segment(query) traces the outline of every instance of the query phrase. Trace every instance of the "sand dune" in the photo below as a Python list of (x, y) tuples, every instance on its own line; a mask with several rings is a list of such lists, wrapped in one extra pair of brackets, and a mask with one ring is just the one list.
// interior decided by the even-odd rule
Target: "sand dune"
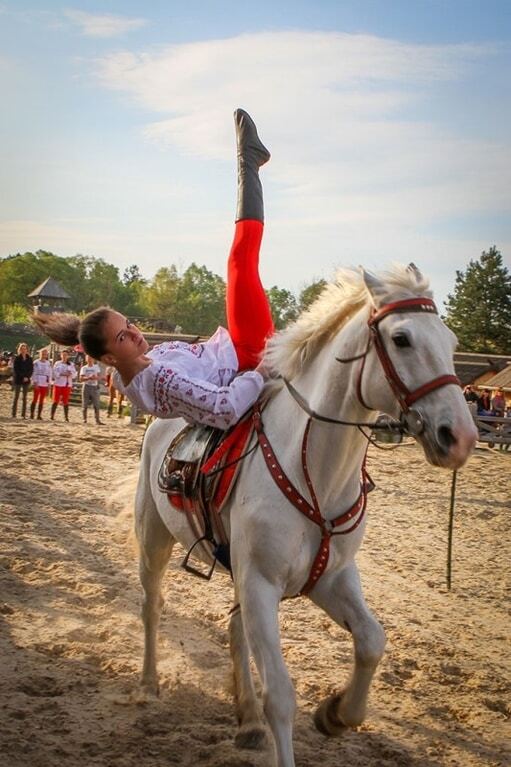
[[(51, 767), (58, 765), (140, 767), (171, 765), (218, 767), (266, 767), (272, 763), (269, 752), (238, 751), (233, 744), (236, 725), (230, 694), (230, 670), (226, 628), (231, 594), (228, 579), (218, 576), (207, 586), (179, 570), (179, 553), (174, 558), (165, 584), (167, 600), (160, 636), (161, 696), (159, 702), (140, 706), (135, 699), (142, 652), (137, 561), (130, 540), (131, 519), (111, 500), (115, 487), (136, 467), (143, 429), (114, 419), (102, 427), (81, 425), (77, 408), (71, 410), (71, 424), (9, 419), (10, 391), (3, 385), (0, 389), (0, 637), (2, 660), (0, 675), (0, 755), (5, 767)], [(295, 748), (298, 767), (356, 765), (367, 767), (495, 767), (511, 763), (508, 740), (510, 710), (509, 623), (511, 455), (480, 449), (458, 477), (452, 592), (445, 590), (445, 570), (450, 474), (430, 468), (415, 445), (391, 453), (370, 451), (369, 467), (378, 488), (370, 495), (368, 531), (359, 559), (367, 600), (384, 625), (390, 642), (372, 688), (368, 718), (363, 727), (338, 739), (326, 739), (313, 728), (311, 715), (320, 698), (341, 686), (351, 659), (350, 638), (304, 598), (282, 605), (282, 645), (297, 690), (298, 708), (295, 729)]]

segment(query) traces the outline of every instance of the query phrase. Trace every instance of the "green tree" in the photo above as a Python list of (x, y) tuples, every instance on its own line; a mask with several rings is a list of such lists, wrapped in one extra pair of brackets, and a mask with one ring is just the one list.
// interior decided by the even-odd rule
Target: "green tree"
[(15, 304), (30, 306), (30, 302), (27, 296), (32, 291), (49, 276), (53, 277), (73, 296), (79, 292), (79, 287), (76, 282), (73, 268), (67, 260), (48, 252), (39, 250), (35, 253), (29, 252), (14, 255), (0, 260), (0, 305)]
[(298, 308), (296, 298), (289, 290), (280, 288), (276, 286), (273, 286), (266, 292), (270, 303), (274, 324), (277, 330), (283, 329), (287, 324), (295, 320), (298, 315)]
[(148, 316), (147, 308), (144, 303), (144, 290), (147, 284), (147, 280), (142, 275), (137, 265), (132, 265), (124, 270), (122, 281), (122, 293), (121, 291), (119, 310), (130, 316)]
[(7, 304), (0, 307), (0, 320), (7, 324), (16, 324), (31, 325), (32, 320), (31, 317), (31, 310), (26, 306), (19, 304)]
[(499, 354), (511, 354), (511, 275), (504, 265), (501, 253), (493, 245), (488, 252), (483, 251), (479, 260), (471, 260), (465, 271), (457, 271), (454, 290), (445, 303), (446, 308), (445, 323), (458, 335), (459, 347), (462, 351)]
[(305, 286), (300, 292), (298, 300), (299, 311), (301, 312), (308, 308), (318, 297), (320, 295), (327, 283), (323, 278), (314, 280), (308, 285)]
[(178, 292), (178, 288), (180, 280), (176, 267), (172, 265), (173, 266), (160, 268), (156, 273), (153, 279), (146, 285), (141, 287), (141, 303), (149, 317), (160, 318), (175, 323), (174, 317), (176, 309)]
[(176, 306), (174, 308), (174, 322), (182, 327), (184, 333), (211, 334), (221, 324), (225, 324), (225, 284), (222, 278), (210, 271), (204, 266), (198, 266), (193, 262), (184, 273), (179, 283)]
[(118, 268), (99, 258), (79, 254), (68, 259), (70, 265), (74, 268), (80, 287), (78, 295), (76, 289), (74, 294), (75, 308), (79, 311), (89, 311), (101, 305), (108, 305), (114, 308), (122, 308), (123, 285), (120, 279)]

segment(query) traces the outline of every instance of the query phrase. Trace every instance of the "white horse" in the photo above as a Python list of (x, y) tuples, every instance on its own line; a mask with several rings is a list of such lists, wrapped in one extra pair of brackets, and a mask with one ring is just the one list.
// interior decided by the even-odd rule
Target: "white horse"
[[(345, 423), (371, 422), (379, 411), (408, 422), (431, 465), (459, 469), (471, 454), (477, 433), (453, 370), (453, 353), (457, 339), (437, 315), (426, 281), (414, 266), (396, 266), (378, 277), (356, 270), (344, 270), (294, 325), (272, 338), (265, 359), (280, 379), (270, 384), (270, 398), (262, 413), (263, 432), (258, 449), (245, 458), (234, 490), (222, 514), (230, 537), (235, 603), (241, 605), (230, 621), (230, 640), (240, 729), (235, 740), (239, 746), (258, 747), (264, 739), (265, 730), (249, 668), (249, 658), (252, 653), (261, 679), (264, 714), (273, 735), (277, 767), (294, 767), (292, 732), (296, 696), (282, 655), (279, 638), (278, 611), (281, 600), (304, 592), (354, 638), (354, 667), (345, 689), (320, 704), (314, 720), (319, 729), (331, 735), (363, 723), (370, 684), (385, 647), (384, 631), (367, 607), (362, 594), (355, 557), (363, 536), (365, 499), (360, 482), (368, 442), (361, 430)], [(162, 603), (160, 582), (176, 540), (187, 549), (195, 542), (184, 514), (173, 509), (156, 481), (170, 439), (183, 424), (157, 420), (148, 430), (143, 447), (136, 501), (136, 530), (141, 552), (140, 574), (145, 596), (142, 611), (145, 633), (145, 653), (141, 683), (144, 694), (157, 694), (156, 637)], [(327, 420), (310, 419), (310, 412)], [(277, 467), (271, 476), (267, 463)]]

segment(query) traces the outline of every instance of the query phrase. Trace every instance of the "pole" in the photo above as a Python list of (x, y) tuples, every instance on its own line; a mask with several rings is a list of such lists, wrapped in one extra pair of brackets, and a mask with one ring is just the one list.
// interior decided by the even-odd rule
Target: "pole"
[(450, 509), (449, 517), (448, 540), (447, 567), (447, 586), (448, 590), (451, 590), (452, 573), (452, 554), (453, 532), (454, 518), (455, 496), (456, 488), (457, 472), (455, 469), (452, 474), (451, 488)]

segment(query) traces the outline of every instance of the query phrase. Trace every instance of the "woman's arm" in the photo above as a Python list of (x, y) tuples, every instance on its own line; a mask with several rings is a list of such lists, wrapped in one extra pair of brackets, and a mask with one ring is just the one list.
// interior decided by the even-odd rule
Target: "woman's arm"
[(255, 371), (248, 371), (238, 376), (227, 386), (220, 387), (205, 381), (189, 378), (163, 365), (153, 364), (134, 379), (124, 390), (129, 399), (141, 410), (161, 418), (169, 418), (184, 417), (187, 421), (210, 425), (225, 430), (234, 424), (258, 398), (264, 386), (264, 380), (260, 374)]

